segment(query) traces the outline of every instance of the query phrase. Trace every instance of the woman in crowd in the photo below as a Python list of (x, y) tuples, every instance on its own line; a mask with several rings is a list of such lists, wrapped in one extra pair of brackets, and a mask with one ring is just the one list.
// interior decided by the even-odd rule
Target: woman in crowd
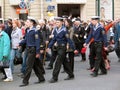
[[(73, 72), (74, 70), (74, 50), (71, 48), (70, 47), (68, 43), (67, 45), (67, 50), (68, 58), (66, 59), (69, 59), (72, 70)], [(65, 21), (65, 25), (68, 31), (69, 37), (73, 42), (73, 35), (74, 33), (72, 21), (70, 19), (66, 19)]]
[(22, 38), (22, 33), (20, 28), (19, 30), (20, 24), (18, 20), (14, 20), (12, 21), (13, 29), (11, 35), (11, 44), (12, 42), (11, 49), (10, 62), (10, 67), (13, 73), (14, 71), (14, 60), (16, 56), (18, 58), (16, 59), (21, 59), (21, 55), (18, 49), (19, 42), (20, 42)]
[(10, 47), (10, 39), (7, 33), (5, 32), (4, 31), (5, 26), (2, 24), (0, 24), (0, 62), (1, 66), (0, 64), (0, 69), (4, 75), (5, 76), (1, 79), (4, 79), (4, 81), (13, 81), (12, 74), (11, 75), (11, 70), (9, 68), (9, 61)]

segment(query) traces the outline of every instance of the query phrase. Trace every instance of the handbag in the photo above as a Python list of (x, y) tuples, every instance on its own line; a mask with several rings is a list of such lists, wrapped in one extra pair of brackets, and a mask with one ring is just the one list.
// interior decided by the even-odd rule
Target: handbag
[(81, 53), (84, 54), (85, 54), (86, 50), (86, 48), (84, 46), (81, 50)]
[(14, 65), (17, 65), (22, 64), (23, 60), (21, 56), (20, 58), (15, 57), (14, 60)]
[(9, 61), (7, 60), (4, 60), (0, 61), (0, 68), (9, 68)]

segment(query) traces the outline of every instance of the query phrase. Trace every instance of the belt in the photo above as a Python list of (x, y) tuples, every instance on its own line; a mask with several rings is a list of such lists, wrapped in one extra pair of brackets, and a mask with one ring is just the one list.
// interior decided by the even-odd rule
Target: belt
[(35, 46), (28, 46), (25, 48), (29, 49), (33, 49), (31, 48), (35, 49)]
[(94, 41), (94, 44), (102, 44), (102, 41)]
[(63, 47), (67, 45), (65, 44), (58, 44), (58, 47), (61, 46)]

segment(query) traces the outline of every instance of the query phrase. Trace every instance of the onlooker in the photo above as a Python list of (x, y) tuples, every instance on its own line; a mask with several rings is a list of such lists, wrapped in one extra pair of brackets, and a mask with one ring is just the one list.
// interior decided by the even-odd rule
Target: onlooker
[(11, 35), (11, 42), (12, 44), (11, 49), (10, 62), (10, 67), (13, 73), (14, 71), (14, 60), (16, 56), (18, 58), (16, 59), (21, 59), (21, 55), (18, 49), (19, 42), (20, 42), (22, 38), (22, 34), (21, 29), (18, 28), (19, 26), (20, 25), (18, 20), (14, 20), (12, 21), (13, 29)]
[(0, 63), (2, 64), (0, 68), (4, 75), (5, 76), (1, 79), (6, 79), (3, 81), (13, 81), (12, 74), (11, 75), (11, 70), (9, 69), (9, 65), (8, 62), (9, 64), (9, 60), (10, 46), (10, 39), (8, 35), (6, 35), (8, 34), (4, 32), (4, 27), (6, 27), (2, 24), (0, 24)]
[(118, 19), (117, 22), (114, 27), (114, 37), (115, 47), (115, 51), (118, 58), (119, 63), (120, 61), (120, 19)]
[(12, 27), (12, 21), (11, 20), (7, 20), (7, 25), (4, 31), (9, 35), (10, 39), (11, 39)]

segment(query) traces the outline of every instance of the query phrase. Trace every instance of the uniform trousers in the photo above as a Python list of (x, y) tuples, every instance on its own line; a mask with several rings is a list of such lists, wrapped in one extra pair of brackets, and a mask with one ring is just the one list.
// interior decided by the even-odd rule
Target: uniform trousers
[(41, 66), (40, 61), (39, 59), (36, 59), (35, 55), (36, 57), (36, 51), (35, 47), (29, 47), (28, 49), (27, 47), (27, 51), (28, 55), (27, 57), (26, 68), (25, 75), (23, 79), (23, 83), (26, 84), (30, 83), (29, 82), (30, 77), (32, 70), (33, 69), (35, 73), (38, 78), (38, 80), (41, 80), (39, 81), (44, 80), (44, 77), (40, 68), (40, 64)]
[(95, 46), (94, 50), (95, 49), (96, 56), (95, 65), (95, 69), (94, 71), (97, 75), (98, 73), (99, 68), (100, 69), (102, 73), (107, 73), (107, 71), (105, 67), (105, 63), (103, 59), (102, 53), (103, 47), (103, 43), (101, 42), (94, 42), (94, 48)]
[(58, 80), (58, 76), (61, 68), (62, 63), (63, 64), (65, 71), (70, 77), (74, 76), (74, 75), (71, 68), (70, 64), (66, 59), (66, 46), (58, 46), (57, 49), (57, 54), (56, 52), (57, 55), (54, 69), (53, 70), (53, 77), (51, 77), (55, 80)]
[(89, 58), (90, 69), (93, 69), (94, 67), (96, 54), (95, 51), (94, 43), (92, 42), (89, 46), (90, 51)]

